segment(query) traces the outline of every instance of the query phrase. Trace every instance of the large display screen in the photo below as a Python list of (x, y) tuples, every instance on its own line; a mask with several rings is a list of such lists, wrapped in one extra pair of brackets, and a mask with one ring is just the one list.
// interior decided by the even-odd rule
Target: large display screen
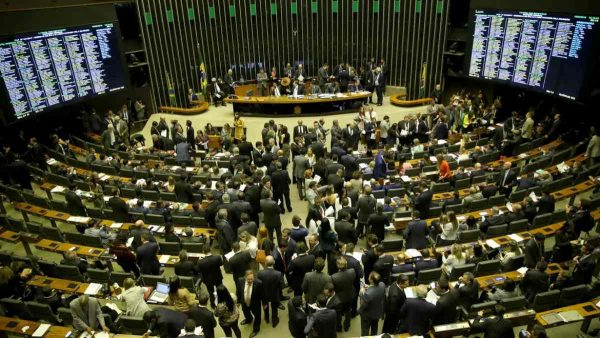
[(125, 88), (125, 79), (119, 44), (119, 32), (114, 22), (31, 33), (0, 39), (0, 74), (14, 113), (14, 120), (21, 119), (67, 102), (120, 90)]
[(474, 32), (468, 73), (470, 77), (495, 80), (529, 88), (573, 100), (578, 100), (582, 94), (582, 87), (586, 82), (586, 73), (598, 48), (599, 27), (598, 16), (589, 16), (531, 12), (513, 12), (497, 10), (484, 10), (476, 9), (474, 16)]

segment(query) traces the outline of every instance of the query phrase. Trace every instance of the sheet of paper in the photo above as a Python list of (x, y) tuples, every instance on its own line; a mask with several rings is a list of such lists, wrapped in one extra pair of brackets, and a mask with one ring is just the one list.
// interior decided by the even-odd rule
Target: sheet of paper
[(404, 291), (407, 298), (416, 298), (414, 291), (414, 287), (407, 287), (409, 288), (405, 288)]
[(524, 276), (528, 269), (527, 267), (522, 267), (518, 269), (517, 268), (517, 272), (523, 276)]
[(511, 204), (511, 202), (507, 202), (506, 204), (506, 208), (511, 212), (513, 212), (512, 202)]
[(151, 205), (153, 201), (145, 201), (144, 200), (143, 205), (145, 208), (149, 208)]
[(571, 310), (569, 311), (564, 311), (559, 313), (559, 314), (566, 322), (570, 322), (582, 320), (584, 319), (577, 310)]
[(522, 242), (524, 239), (520, 236), (516, 234), (510, 234), (507, 236), (517, 242)]
[(115, 222), (111, 224), (110, 228), (113, 229), (120, 229), (123, 225), (123, 223), (119, 223)]
[(56, 186), (50, 191), (53, 193), (61, 193), (65, 191), (67, 189), (63, 186)]
[(422, 257), (422, 255), (418, 250), (414, 249), (409, 249), (405, 250), (405, 255), (410, 258)]
[(352, 256), (360, 262), (361, 262), (362, 256), (363, 255), (362, 252), (354, 252), (353, 251)]
[(134, 239), (134, 237), (129, 237), (126, 243), (127, 248), (128, 247), (131, 247), (132, 243)]
[(119, 314), (123, 313), (122, 312), (122, 310), (114, 303), (106, 303), (105, 306), (106, 306), (113, 310)]
[(233, 252), (235, 251), (230, 251), (230, 252), (224, 255), (224, 257), (227, 259), (225, 260), (229, 260), (232, 256), (233, 257), (235, 253)]
[(532, 191), (529, 195), (529, 197), (534, 201), (532, 202), (537, 203), (538, 199), (535, 193), (535, 192)]
[(102, 284), (94, 283), (90, 283), (88, 287), (86, 289), (84, 293), (84, 294), (91, 295), (97, 295), (100, 291), (102, 288)]
[(331, 206), (329, 207), (325, 210), (325, 216), (328, 217), (333, 215), (335, 211), (333, 207)]
[(32, 337), (43, 337), (46, 332), (48, 331), (51, 326), (50, 324), (40, 324), (40, 326), (36, 329), (32, 335)]
[(320, 182), (321, 178), (319, 175), (315, 175), (314, 178), (314, 182), (315, 180), (318, 184)]
[(487, 239), (486, 241), (486, 245), (488, 245), (491, 249), (495, 249), (500, 247), (500, 245), (492, 239)]
[(168, 263), (169, 260), (171, 256), (169, 255), (161, 255), (159, 261), (161, 264), (165, 264)]

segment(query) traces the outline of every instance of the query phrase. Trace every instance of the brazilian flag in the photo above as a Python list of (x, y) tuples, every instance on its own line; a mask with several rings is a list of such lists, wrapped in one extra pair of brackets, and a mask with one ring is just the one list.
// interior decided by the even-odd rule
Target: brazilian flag
[(206, 91), (208, 83), (205, 66), (202, 56), (201, 56), (199, 69), (200, 75), (200, 85), (201, 93), (202, 91), (204, 98), (206, 95)]
[(168, 88), (168, 93), (169, 101), (171, 106), (177, 106), (177, 104), (175, 92), (173, 85), (173, 83), (170, 78), (169, 74), (167, 71), (166, 76)]

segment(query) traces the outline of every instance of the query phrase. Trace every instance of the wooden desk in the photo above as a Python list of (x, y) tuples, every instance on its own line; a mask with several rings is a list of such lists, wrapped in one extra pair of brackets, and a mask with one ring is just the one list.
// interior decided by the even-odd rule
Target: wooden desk
[(38, 275), (34, 275), (27, 283), (27, 285), (38, 287), (49, 287), (60, 291), (65, 293), (76, 294), (80, 295), (84, 293), (90, 284), (88, 283), (83, 283), (64, 279), (54, 278)]
[(42, 250), (59, 253), (63, 254), (69, 251), (73, 251), (75, 247), (75, 251), (78, 256), (90, 258), (99, 259), (106, 251), (105, 249), (85, 246), (68, 243), (59, 242), (47, 239), (43, 239), (34, 245), (36, 248)]
[(537, 322), (541, 325), (545, 327), (550, 327), (563, 325), (569, 323), (561, 322), (550, 325), (541, 317), (548, 314), (559, 313), (565, 311), (569, 311), (573, 310), (578, 312), (584, 319), (581, 327), (581, 331), (586, 332), (592, 319), (600, 317), (600, 309), (592, 302), (585, 302), (582, 303), (541, 312), (536, 314), (535, 318)]
[(409, 107), (429, 104), (434, 99), (432, 98), (427, 98), (412, 100), (405, 100), (406, 95), (404, 94), (400, 94), (396, 95), (390, 96), (390, 103), (397, 106), (405, 107)]
[[(15, 318), (0, 316), (0, 331), (21, 336), (31, 336), (38, 328), (41, 324), (38, 320), (38, 322), (31, 321)], [(64, 338), (71, 330), (70, 328), (62, 326), (52, 325), (43, 337), (46, 338)]]
[(184, 108), (168, 106), (160, 106), (158, 111), (165, 113), (169, 113), (183, 115), (194, 115), (202, 113), (208, 110), (209, 106), (208, 102), (202, 101), (191, 101), (195, 105), (189, 108)]
[(488, 166), (493, 167), (498, 167), (502, 165), (506, 162), (510, 162), (515, 163), (532, 157), (536, 157), (541, 154), (548, 152), (557, 148), (564, 143), (562, 140), (556, 140), (551, 142), (538, 148), (535, 148), (529, 151), (519, 155), (515, 156), (507, 157), (503, 159), (495, 161), (488, 163)]
[(19, 234), (13, 231), (7, 229), (1, 228), (0, 229), (1, 233), (0, 234), (0, 240), (3, 240), (8, 242), (15, 243), (19, 240)]
[(338, 113), (352, 111), (356, 111), (358, 109), (340, 110), (339, 106), (363, 101), (371, 95), (371, 93), (344, 93), (344, 97), (318, 98), (311, 98), (307, 95), (302, 98), (294, 98), (286, 96), (274, 97), (270, 96), (252, 97), (241, 96), (238, 98), (227, 98), (223, 100), (228, 103), (232, 103), (234, 112), (238, 112), (245, 115), (290, 115), (306, 113), (313, 115), (319, 115), (331, 113)]
[[(477, 277), (475, 279), (479, 282), (480, 287), (485, 288), (493, 286), (499, 286), (505, 283), (506, 278), (510, 278), (515, 281), (520, 281), (524, 276), (517, 271), (510, 271), (502, 273), (496, 274)], [(545, 271), (548, 275), (553, 276), (558, 275), (563, 270), (559, 264), (555, 263), (550, 263)]]

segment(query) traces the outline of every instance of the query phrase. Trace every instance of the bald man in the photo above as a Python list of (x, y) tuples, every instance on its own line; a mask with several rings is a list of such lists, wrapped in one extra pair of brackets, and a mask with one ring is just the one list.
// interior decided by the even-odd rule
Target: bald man
[(278, 309), (280, 305), (280, 296), (283, 286), (283, 276), (281, 272), (274, 269), (275, 260), (273, 256), (270, 255), (266, 257), (265, 264), (265, 269), (258, 272), (257, 277), (263, 284), (264, 292), (263, 302), (264, 302), (263, 306), (265, 317), (265, 321), (269, 324), (269, 307), (271, 308), (272, 316), (271, 318), (273, 327), (276, 327), (279, 322), (278, 313)]

